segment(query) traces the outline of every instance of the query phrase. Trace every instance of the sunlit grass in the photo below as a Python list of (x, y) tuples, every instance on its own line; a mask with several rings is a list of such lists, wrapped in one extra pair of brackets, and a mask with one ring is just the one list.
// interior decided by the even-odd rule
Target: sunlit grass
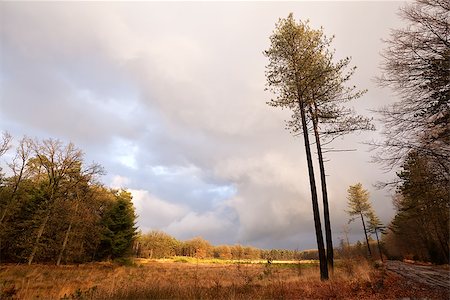
[[(187, 258), (185, 262), (180, 262), (180, 257), (156, 260), (142, 259), (135, 260), (133, 266), (123, 266), (111, 263), (98, 263), (55, 267), (51, 265), (0, 265), (0, 299), (14, 298), (19, 299), (226, 299), (248, 299), (351, 298), (376, 299), (380, 298), (423, 297), (434, 298), (432, 293), (402, 288), (401, 281), (391, 275), (387, 275), (381, 270), (373, 268), (366, 260), (340, 262), (331, 280), (324, 282), (320, 281), (318, 266), (316, 261), (300, 262), (271, 262), (255, 261), (233, 260), (197, 259)], [(446, 295), (437, 294), (441, 297)]]

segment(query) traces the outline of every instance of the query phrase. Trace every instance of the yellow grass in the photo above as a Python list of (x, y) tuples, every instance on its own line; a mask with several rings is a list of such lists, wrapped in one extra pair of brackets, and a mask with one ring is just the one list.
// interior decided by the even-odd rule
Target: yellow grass
[[(135, 266), (120, 266), (109, 263), (99, 263), (67, 266), (35, 265), (31, 266), (19, 265), (0, 265), (0, 299), (82, 299), (250, 299), (347, 298), (358, 297), (368, 299), (410, 297), (418, 295), (411, 293), (411, 289), (403, 289), (397, 285), (398, 279), (383, 275), (382, 271), (374, 269), (365, 261), (339, 263), (333, 278), (326, 282), (320, 282), (317, 264), (300, 263), (296, 264), (287, 263), (264, 264), (260, 263), (238, 264), (230, 262), (221, 264), (205, 261), (181, 263), (168, 260), (137, 260)], [(433, 298), (433, 294), (423, 293), (418, 296)]]

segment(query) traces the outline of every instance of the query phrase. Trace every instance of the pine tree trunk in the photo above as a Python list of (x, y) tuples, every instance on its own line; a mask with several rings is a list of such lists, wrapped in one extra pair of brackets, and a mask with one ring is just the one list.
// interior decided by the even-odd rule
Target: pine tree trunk
[(311, 116), (313, 122), (313, 126), (315, 138), (320, 171), (321, 185), (322, 195), (324, 214), (325, 236), (326, 242), (326, 252), (328, 267), (331, 274), (333, 274), (334, 268), (334, 258), (332, 237), (330, 217), (329, 210), (327, 189), (326, 182), (326, 177), (322, 152), (318, 127), (317, 110), (317, 106), (314, 102), (314, 112), (311, 106), (309, 107)]
[(299, 101), (304, 140), (305, 148), (306, 152), (311, 194), (312, 198), (313, 213), (315, 226), (316, 236), (318, 247), (320, 266), (320, 272), (321, 280), (328, 280), (328, 269), (323, 238), (318, 201), (313, 167), (312, 158), (309, 139), (308, 133), (308, 129), (306, 121), (305, 109), (303, 101)]
[(360, 214), (362, 222), (365, 235), (365, 237), (368, 249), (369, 257), (372, 257), (372, 255), (370, 247), (368, 238), (366, 229), (364, 220), (362, 212), (360, 212)]

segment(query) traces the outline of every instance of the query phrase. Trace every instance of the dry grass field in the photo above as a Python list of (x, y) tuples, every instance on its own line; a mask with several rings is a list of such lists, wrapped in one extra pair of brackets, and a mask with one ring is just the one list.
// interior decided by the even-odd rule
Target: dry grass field
[(320, 282), (317, 264), (312, 262), (296, 263), (275, 263), (271, 264), (255, 263), (214, 263), (210, 261), (186, 262), (174, 260), (164, 261), (147, 261), (139, 260), (132, 266), (121, 266), (110, 263), (100, 263), (64, 266), (38, 265), (29, 266), (21, 265), (0, 265), (0, 299), (328, 299), (332, 298), (345, 299), (391, 299), (408, 297), (415, 298), (448, 299), (448, 290), (432, 290), (426, 287), (406, 282), (400, 277), (390, 273), (386, 273), (383, 268), (375, 268), (365, 261), (339, 261), (333, 278), (326, 282)]

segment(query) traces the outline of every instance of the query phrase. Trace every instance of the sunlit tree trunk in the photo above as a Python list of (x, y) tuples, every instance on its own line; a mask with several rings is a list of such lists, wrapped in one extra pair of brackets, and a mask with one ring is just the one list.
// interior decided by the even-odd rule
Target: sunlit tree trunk
[(308, 171), (309, 175), (310, 187), (312, 199), (313, 212), (315, 228), (316, 236), (318, 247), (320, 266), (320, 275), (322, 280), (328, 279), (328, 270), (322, 231), (318, 201), (317, 194), (312, 158), (309, 139), (307, 123), (306, 124), (305, 104), (301, 101), (299, 101), (304, 141), (307, 159)]
[(32, 251), (28, 259), (28, 265), (31, 265), (34, 259), (38, 249), (40, 240), (41, 237), (47, 224), (51, 213), (51, 209), (48, 209), (48, 210), (44, 218), (44, 219), (39, 228), (36, 238)]
[(314, 112), (311, 106), (309, 107), (311, 118), (312, 119), (316, 145), (319, 164), (320, 175), (321, 181), (321, 187), (323, 204), (324, 216), (325, 233), (326, 241), (326, 254), (328, 267), (330, 272), (333, 273), (334, 269), (334, 258), (332, 237), (330, 219), (328, 200), (327, 188), (326, 183), (326, 177), (323, 157), (320, 139), (318, 127), (317, 109), (317, 105), (318, 104), (314, 103)]
[[(64, 252), (68, 242), (69, 236), (70, 235), (73, 223), (73, 215), (66, 231), (62, 247), (58, 256), (57, 262), (56, 265), (59, 266)], [(77, 193), (77, 202), (76, 204), (74, 213), (76, 217), (76, 215), (78, 210), (79, 201), (78, 190)]]
[(371, 257), (372, 255), (369, 243), (367, 232), (366, 226), (364, 221), (364, 217), (361, 211), (360, 214), (361, 218), (364, 231), (365, 235), (366, 242), (368, 249), (369, 256)]

